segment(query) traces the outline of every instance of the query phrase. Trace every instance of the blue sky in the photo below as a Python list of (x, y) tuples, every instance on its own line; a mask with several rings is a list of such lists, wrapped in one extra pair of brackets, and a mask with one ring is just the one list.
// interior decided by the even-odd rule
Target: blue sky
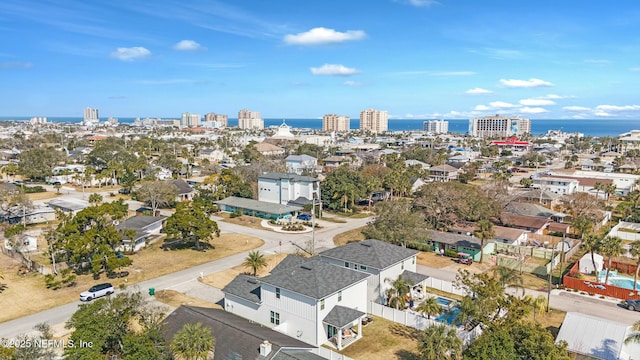
[(536, 119), (640, 119), (640, 4), (637, 0), (603, 1), (590, 0), (538, 1), (418, 0), (373, 0), (325, 1), (255, 0), (217, 1), (205, 0), (169, 1), (94, 0), (90, 1), (1, 0), (0, 13), (0, 116), (81, 116), (85, 106), (99, 108), (101, 117), (179, 117), (182, 112), (227, 114), (234, 119), (241, 108), (259, 111), (264, 118), (316, 118), (332, 112), (357, 118), (361, 110), (371, 108), (388, 111), (390, 118), (467, 118), (498, 113), (520, 115)]

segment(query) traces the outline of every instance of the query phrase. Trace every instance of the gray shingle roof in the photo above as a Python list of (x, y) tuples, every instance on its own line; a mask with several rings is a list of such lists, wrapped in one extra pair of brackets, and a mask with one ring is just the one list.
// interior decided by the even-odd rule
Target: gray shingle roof
[(406, 270), (405, 269), (401, 275), (404, 280), (411, 286), (413, 286), (417, 285), (428, 278), (429, 276), (422, 274)]
[(149, 225), (159, 222), (163, 221), (167, 218), (163, 216), (152, 216), (140, 215), (138, 216), (134, 216), (127, 219), (116, 226), (116, 228), (121, 229), (127, 229), (140, 230)]
[(315, 259), (309, 259), (300, 265), (286, 268), (260, 279), (260, 282), (291, 291), (315, 299), (322, 299), (367, 278), (369, 274), (325, 263)]
[(324, 257), (347, 261), (356, 263), (380, 270), (384, 269), (401, 261), (416, 255), (418, 251), (409, 249), (394, 245), (379, 240), (370, 239), (359, 242), (353, 242), (342, 246), (320, 252), (320, 257)]
[(315, 354), (309, 351), (296, 349), (280, 349), (280, 351), (273, 356), (272, 360), (326, 360), (326, 358)]
[(290, 155), (285, 158), (285, 161), (300, 161), (313, 160), (317, 160), (316, 158), (305, 154), (301, 154), (303, 155)]
[(195, 191), (191, 186), (183, 180), (179, 179), (171, 181), (171, 182), (177, 189), (177, 194), (180, 195), (184, 194), (188, 194)]
[(350, 308), (338, 305), (336, 305), (325, 317), (323, 320), (324, 323), (335, 326), (339, 329), (366, 315), (364, 312)]
[(224, 199), (214, 202), (215, 204), (226, 205), (244, 209), (280, 215), (303, 210), (303, 207), (298, 206), (284, 205), (260, 201), (256, 200), (231, 196)]
[(307, 261), (308, 259), (298, 255), (296, 255), (289, 254), (283, 259), (272, 269), (271, 274), (281, 271), (281, 270), (300, 265)]
[(442, 232), (431, 230), (430, 229), (428, 237), (433, 241), (454, 245), (461, 246), (469, 248), (480, 249), (481, 245), (481, 241), (479, 238), (465, 235), (458, 234), (447, 232)]
[(221, 290), (226, 294), (231, 294), (250, 301), (254, 303), (260, 303), (260, 284), (254, 277), (247, 275), (240, 274)]
[(276, 180), (287, 179), (299, 182), (315, 182), (320, 180), (309, 176), (304, 176), (293, 173), (268, 173), (259, 176), (258, 179), (269, 179)]

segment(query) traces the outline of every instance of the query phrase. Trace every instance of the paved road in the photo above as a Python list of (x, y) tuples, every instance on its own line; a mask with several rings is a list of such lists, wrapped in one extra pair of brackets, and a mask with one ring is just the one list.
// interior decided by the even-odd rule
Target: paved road
[[(325, 222), (324, 227), (314, 233), (296, 234), (285, 234), (266, 230), (250, 228), (221, 221), (218, 223), (222, 233), (235, 233), (257, 237), (265, 241), (264, 245), (259, 248), (260, 251), (269, 254), (282, 252), (293, 253), (302, 248), (306, 249), (311, 240), (315, 237), (316, 249), (320, 249), (333, 247), (332, 237), (340, 233), (366, 225), (369, 219), (348, 219), (346, 223), (339, 223)], [(241, 264), (248, 253), (247, 251), (194, 267), (146, 281), (140, 283), (131, 287), (147, 294), (147, 289), (152, 287), (158, 290), (167, 289), (179, 291), (191, 296), (209, 301), (218, 302), (223, 296), (220, 290), (200, 283), (197, 279), (201, 274), (206, 275), (227, 269)], [(22, 333), (30, 332), (36, 324), (44, 322), (54, 325), (67, 321), (77, 308), (80, 302), (75, 302), (0, 324), (0, 338), (10, 338)], [(278, 244), (282, 241), (282, 245)]]

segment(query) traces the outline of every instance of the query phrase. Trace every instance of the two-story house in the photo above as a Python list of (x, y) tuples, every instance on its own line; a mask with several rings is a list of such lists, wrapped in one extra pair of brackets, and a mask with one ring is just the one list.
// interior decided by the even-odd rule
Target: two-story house
[(270, 173), (258, 176), (258, 201), (287, 205), (288, 203), (300, 205), (308, 204), (320, 200), (320, 187), (319, 180), (312, 177), (289, 173)]
[(253, 321), (307, 343), (318, 346), (331, 341), (338, 350), (362, 337), (362, 319), (366, 316), (367, 304), (366, 292), (368, 274), (343, 267), (337, 267), (315, 258), (289, 262), (273, 270), (269, 276), (257, 279), (246, 275), (240, 275), (233, 280), (222, 290), (225, 295), (224, 304), (225, 310)]
[(459, 169), (447, 164), (442, 164), (444, 165), (434, 166), (429, 169), (429, 177), (434, 181), (447, 182), (458, 179)]
[[(324, 262), (341, 267), (353, 269), (368, 274), (367, 285), (367, 300), (382, 304), (386, 303), (386, 290), (391, 287), (391, 282), (395, 280), (401, 275), (406, 279), (427, 279), (424, 275), (416, 274), (416, 258), (418, 251), (405, 248), (374, 239), (369, 239), (362, 241), (349, 243), (345, 245), (323, 251), (319, 255), (320, 259)], [(419, 281), (411, 286), (418, 285)]]
[(289, 155), (285, 160), (286, 168), (289, 173), (294, 173), (300, 175), (305, 171), (310, 173), (315, 171), (318, 164), (317, 159), (311, 156), (304, 154), (300, 155)]

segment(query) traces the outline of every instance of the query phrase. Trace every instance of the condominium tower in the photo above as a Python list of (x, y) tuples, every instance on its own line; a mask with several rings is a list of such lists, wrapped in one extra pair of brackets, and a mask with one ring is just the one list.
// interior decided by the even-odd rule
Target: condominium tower
[(187, 112), (183, 114), (182, 112), (180, 125), (186, 127), (196, 127), (200, 126), (200, 120), (201, 118), (199, 114), (194, 114)]
[(497, 115), (493, 116), (488, 116), (470, 119), (469, 122), (469, 129), (468, 131), (470, 135), (483, 138), (498, 137), (506, 137), (522, 135), (526, 133), (530, 133), (530, 119), (517, 116), (504, 116)]
[(429, 120), (423, 122), (423, 130), (434, 134), (441, 134), (448, 133), (448, 121), (442, 120)]
[(388, 131), (388, 115), (387, 111), (380, 111), (372, 109), (369, 109), (361, 111), (360, 116), (360, 130), (368, 130), (375, 133), (380, 133)]
[(228, 125), (228, 115), (219, 114), (213, 113), (208, 113), (204, 115), (205, 122), (215, 123), (220, 125), (220, 127), (227, 127)]
[(350, 117), (341, 115), (332, 114), (328, 114), (323, 116), (322, 129), (324, 131), (346, 132), (350, 131)]
[(99, 113), (98, 109), (88, 107), (84, 109), (84, 116), (83, 118), (85, 122), (95, 122), (99, 121)]
[(245, 109), (239, 111), (238, 116), (238, 127), (241, 129), (264, 129), (264, 120), (260, 116), (260, 112), (255, 112)]

